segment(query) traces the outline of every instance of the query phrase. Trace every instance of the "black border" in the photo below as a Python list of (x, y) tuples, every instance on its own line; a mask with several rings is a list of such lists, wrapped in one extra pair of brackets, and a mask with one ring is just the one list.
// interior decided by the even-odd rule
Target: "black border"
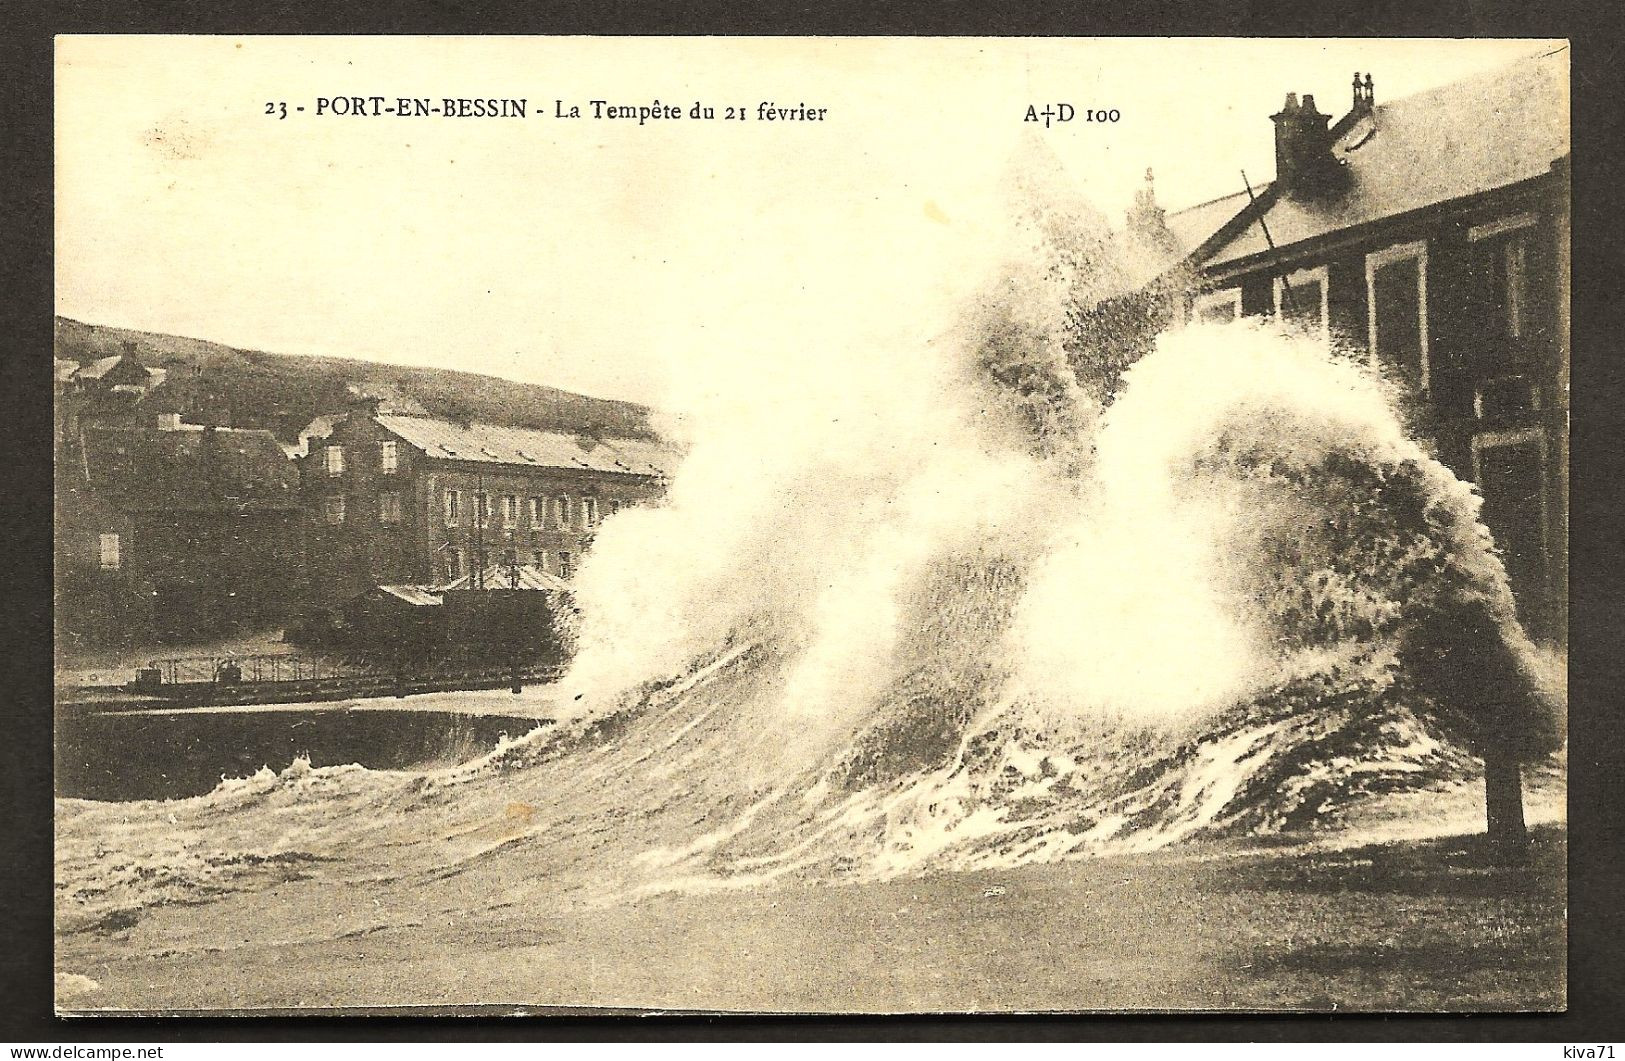
[[(1183, 0), (1004, 3), (801, 1), (773, 9), (691, 0), (668, 4), (564, 0), (540, 8), (509, 0), (390, 0), (306, 8), (287, 0), (195, 0), (183, 4), (62, 2), (8, 9), (0, 56), (7, 244), (0, 258), (0, 408), (5, 461), (0, 668), (0, 984), (0, 1039), (44, 1042), (653, 1040), (1002, 1041), (1610, 1041), (1625, 1027), (1625, 950), (1620, 940), (1625, 769), (1621, 765), (1621, 591), (1622, 371), (1625, 349), (1620, 248), (1622, 45), (1611, 0), (1463, 0), (1427, 5), (1405, 0), (1267, 2)], [(1563, 1015), (1459, 1016), (904, 1017), (900, 1018), (556, 1016), (543, 1019), (382, 1017), (57, 1019), (52, 1015), (51, 516), (49, 373), (52, 332), (52, 35), (71, 32), (354, 33), (380, 34), (529, 33), (792, 35), (803, 34), (1057, 36), (1472, 36), (1567, 37), (1573, 42), (1574, 238), (1572, 479), (1582, 485), (1571, 501), (1571, 732), (1579, 736), (1570, 755), (1570, 1010)]]

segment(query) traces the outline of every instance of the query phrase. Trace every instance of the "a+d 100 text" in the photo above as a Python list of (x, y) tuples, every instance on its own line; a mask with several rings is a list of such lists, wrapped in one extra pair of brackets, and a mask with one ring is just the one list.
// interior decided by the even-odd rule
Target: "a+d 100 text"
[(1030, 103), (1023, 118), (1024, 123), (1042, 123), (1046, 129), (1055, 124), (1069, 123), (1078, 120), (1088, 123), (1117, 123), (1121, 117), (1121, 112), (1117, 108), (1103, 109), (1086, 108), (1080, 111), (1074, 105), (1067, 103), (1044, 104), (1043, 107)]

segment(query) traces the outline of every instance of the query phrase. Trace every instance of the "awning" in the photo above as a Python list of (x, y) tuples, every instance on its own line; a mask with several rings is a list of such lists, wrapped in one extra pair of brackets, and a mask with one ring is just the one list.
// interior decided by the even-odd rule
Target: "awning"
[[(496, 564), (485, 568), (482, 589), (493, 590), (517, 589), (558, 592), (567, 592), (571, 589), (568, 582), (533, 565), (516, 565)], [(474, 588), (473, 572), (438, 588), (442, 590), (456, 590)]]
[(412, 606), (437, 606), (442, 604), (442, 599), (437, 592), (429, 587), (414, 585), (380, 585), (378, 589)]

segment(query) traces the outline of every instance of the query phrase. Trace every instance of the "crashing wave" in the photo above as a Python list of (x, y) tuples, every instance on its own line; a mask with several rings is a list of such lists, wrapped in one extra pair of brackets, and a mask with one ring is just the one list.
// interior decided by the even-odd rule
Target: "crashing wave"
[[(558, 688), (558, 722), (458, 767), (412, 774), (296, 765), (226, 783), (200, 799), (112, 806), (63, 801), (59, 818), (59, 920), (63, 930), (119, 931), (146, 904), (198, 901), (303, 875), (353, 882), (450, 877), (500, 863), (519, 879), (598, 902), (674, 888), (746, 887), (774, 879), (850, 880), (1092, 857), (1218, 837), (1262, 837), (1330, 827), (1360, 802), (1459, 782), (1472, 774), (1475, 741), (1513, 739), (1531, 756), (1561, 743), (1561, 698), (1536, 696), (1535, 664), (1474, 492), (1406, 435), (1383, 380), (1319, 342), (1260, 324), (1193, 327), (1079, 352), (1080, 300), (1112, 297), (1114, 240), (1087, 211), (1035, 212), (1016, 261), (945, 337), (893, 355), (816, 350), (781, 389), (695, 411), (683, 463), (663, 504), (627, 509), (604, 522), (577, 578), (576, 663)], [(1494, 662), (1497, 687), (1470, 699), (1440, 678), (1466, 654)]]

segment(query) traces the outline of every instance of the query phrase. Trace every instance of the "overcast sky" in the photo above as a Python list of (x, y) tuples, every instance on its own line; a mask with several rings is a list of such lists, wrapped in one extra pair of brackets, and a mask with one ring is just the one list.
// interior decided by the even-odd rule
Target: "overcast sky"
[[(1532, 41), (797, 40), (516, 38), (79, 38), (59, 38), (57, 57), (57, 310), (68, 317), (278, 351), (452, 367), (661, 405), (677, 384), (724, 388), (743, 364), (769, 365), (786, 334), (838, 343), (862, 323), (935, 305), (981, 263), (998, 177), (1023, 133), (1027, 105), (1067, 101), (1081, 111), (1074, 122), (1039, 132), (1096, 205), (1119, 219), (1150, 165), (1160, 202), (1172, 210), (1236, 190), (1243, 167), (1257, 184), (1274, 169), (1270, 115), (1288, 91), (1315, 94), (1323, 112), (1344, 112), (1353, 71), (1373, 71), (1378, 102), (1441, 84), (1541, 49)], [(314, 116), (318, 96), (526, 97), (532, 111), (526, 120)], [(684, 120), (659, 122), (554, 119), (554, 100), (648, 105), (656, 99), (683, 107)], [(824, 122), (760, 122), (761, 102), (827, 108)], [(716, 108), (716, 121), (692, 122), (685, 114), (698, 99)], [(1084, 108), (1119, 110), (1117, 123), (1085, 122)], [(272, 101), (288, 103), (287, 120), (263, 114)], [(726, 121), (727, 105), (746, 107), (749, 121)]]

